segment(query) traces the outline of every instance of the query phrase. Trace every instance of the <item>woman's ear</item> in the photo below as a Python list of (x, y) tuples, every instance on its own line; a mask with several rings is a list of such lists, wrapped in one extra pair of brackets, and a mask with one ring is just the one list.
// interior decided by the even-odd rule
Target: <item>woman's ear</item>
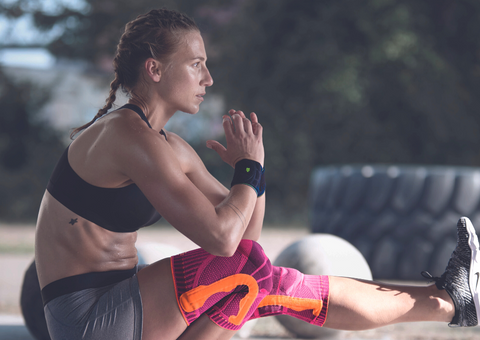
[(148, 76), (151, 79), (155, 82), (159, 82), (161, 77), (161, 65), (159, 61), (152, 58), (148, 58), (145, 62), (145, 69)]

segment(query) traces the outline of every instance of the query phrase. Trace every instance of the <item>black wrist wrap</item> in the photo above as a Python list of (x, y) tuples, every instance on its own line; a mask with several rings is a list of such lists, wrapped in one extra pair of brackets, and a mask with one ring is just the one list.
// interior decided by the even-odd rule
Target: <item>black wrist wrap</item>
[(263, 166), (259, 190), (257, 194), (258, 194), (258, 197), (262, 196), (264, 193), (266, 188), (265, 173), (265, 169)]
[(235, 169), (234, 176), (231, 183), (231, 187), (237, 184), (243, 184), (251, 186), (256, 192), (257, 196), (261, 196), (265, 190), (265, 186), (264, 169), (259, 162), (247, 159), (242, 159), (235, 164)]

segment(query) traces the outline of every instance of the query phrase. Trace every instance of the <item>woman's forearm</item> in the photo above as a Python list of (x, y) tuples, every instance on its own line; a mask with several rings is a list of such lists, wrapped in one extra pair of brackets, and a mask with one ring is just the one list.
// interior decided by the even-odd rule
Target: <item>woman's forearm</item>
[(248, 239), (258, 241), (259, 237), (260, 237), (263, 225), (265, 210), (266, 194), (265, 192), (262, 196), (258, 197), (252, 216), (245, 232), (242, 239)]

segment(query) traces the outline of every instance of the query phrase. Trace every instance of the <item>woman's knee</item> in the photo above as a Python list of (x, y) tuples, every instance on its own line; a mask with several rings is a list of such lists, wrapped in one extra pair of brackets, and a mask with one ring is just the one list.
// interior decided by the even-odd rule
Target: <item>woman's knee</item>
[(250, 240), (242, 240), (237, 250), (239, 252), (246, 258), (245, 264), (241, 272), (253, 276), (261, 284), (262, 288), (267, 289), (271, 289), (272, 273), (272, 269), (273, 267), (270, 261), (266, 255), (262, 247), (257, 242)]

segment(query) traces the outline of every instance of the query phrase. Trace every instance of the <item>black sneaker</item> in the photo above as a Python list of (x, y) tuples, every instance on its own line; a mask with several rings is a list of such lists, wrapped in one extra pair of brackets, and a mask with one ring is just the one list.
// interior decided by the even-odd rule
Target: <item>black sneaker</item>
[(457, 224), (457, 245), (449, 261), (445, 271), (440, 277), (433, 277), (427, 272), (421, 272), (425, 278), (433, 279), (438, 289), (445, 289), (452, 299), (455, 307), (455, 316), (449, 324), (450, 327), (465, 327), (476, 326), (479, 324), (478, 315), (480, 315), (479, 289), (480, 273), (480, 255), (479, 242), (473, 226), (470, 220), (465, 217), (461, 217)]

